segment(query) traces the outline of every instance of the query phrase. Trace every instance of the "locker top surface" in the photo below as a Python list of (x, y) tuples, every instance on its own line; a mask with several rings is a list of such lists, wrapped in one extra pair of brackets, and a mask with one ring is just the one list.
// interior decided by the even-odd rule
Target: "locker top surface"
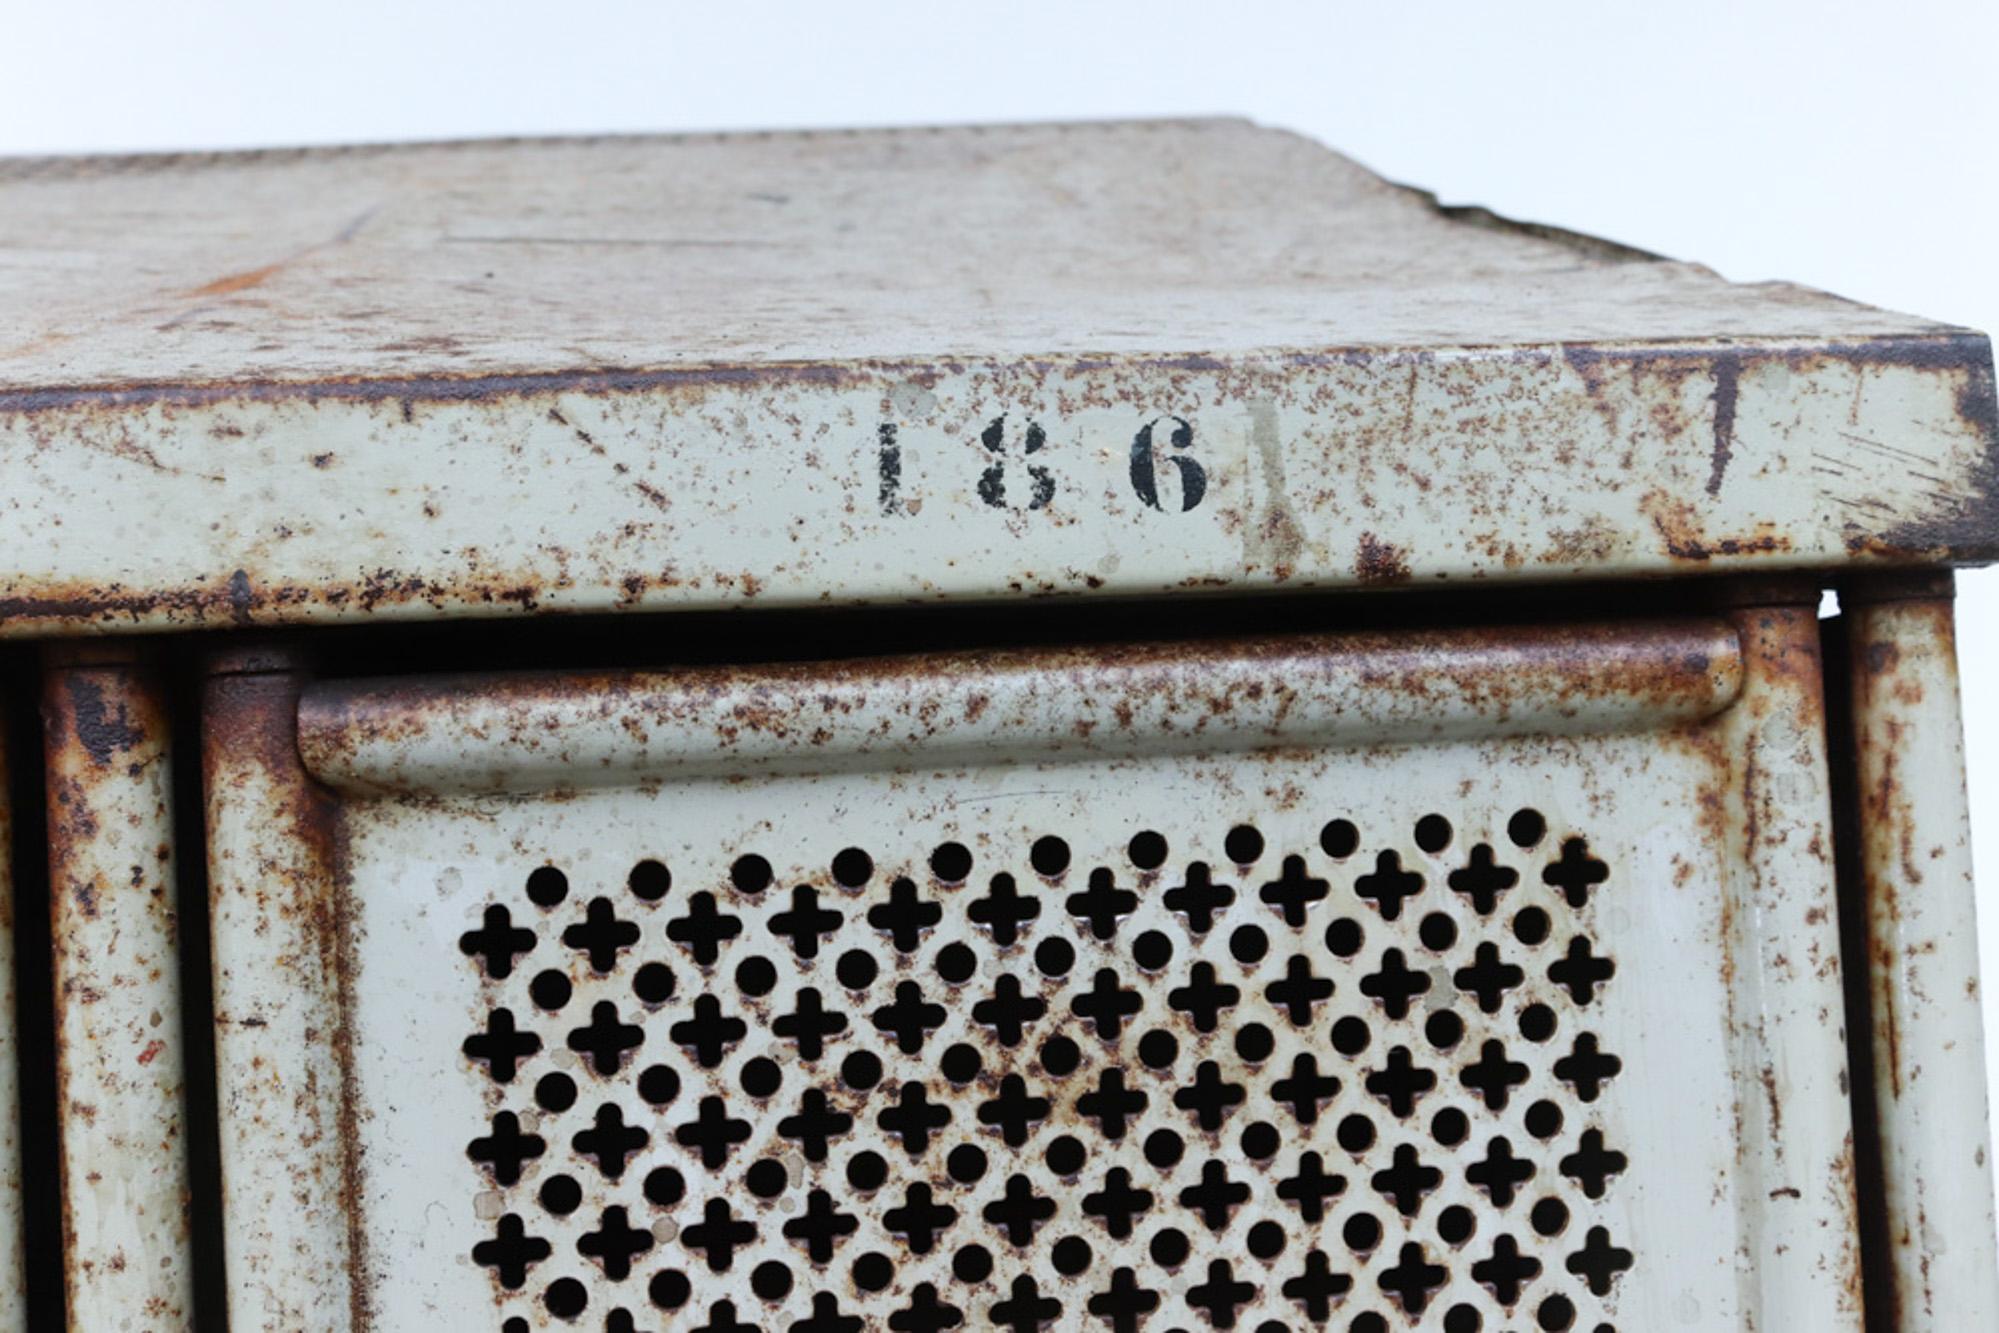
[[(1999, 554), (1999, 439), (1985, 337), (1781, 283), (1731, 284), (1703, 267), (1435, 201), (1291, 133), (1221, 120), (477, 142), (0, 162), (0, 469), (16, 519), (0, 538), (0, 633), (576, 610), (1293, 587), (1980, 562)], [(928, 553), (920, 568), (876, 568), (910, 548)], [(132, 534), (116, 553), (100, 539), (105, 523)]]

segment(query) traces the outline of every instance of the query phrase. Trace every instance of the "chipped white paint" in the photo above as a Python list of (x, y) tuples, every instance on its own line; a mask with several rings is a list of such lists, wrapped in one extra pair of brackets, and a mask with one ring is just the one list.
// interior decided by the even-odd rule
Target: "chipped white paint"
[(1952, 609), (1948, 595), (1920, 597), (1863, 582), (1842, 592), (1852, 674), (1856, 776), (1861, 812), (1859, 848), (1873, 1011), (1873, 1084), (1885, 1211), (1878, 1233), (1892, 1287), (1881, 1327), (1916, 1333), (1999, 1326), (1999, 1265), (1995, 1237), (1971, 847), (1974, 830), (1967, 801)]
[[(294, 1327), (350, 1329), (349, 1308), (297, 1254), (335, 1255), (354, 1226), (357, 1297), (376, 1327), (563, 1328), (547, 1302), (583, 1299), (586, 1320), (704, 1318), (724, 1299), (749, 1323), (788, 1328), (824, 1294), (877, 1326), (927, 1283), (977, 1327), (1028, 1278), (1070, 1328), (1125, 1266), (1161, 1297), (1161, 1317), (1189, 1324), (1217, 1260), (1254, 1291), (1239, 1320), (1300, 1317), (1286, 1284), (1316, 1249), (1356, 1282), (1337, 1309), (1410, 1319), (1381, 1279), (1412, 1244), (1445, 1274), (1423, 1304), (1426, 1321), (1466, 1304), (1493, 1327), (1572, 1312), (1578, 1326), (1859, 1330), (1850, 1175), (1832, 1153), (1847, 1135), (1840, 1027), (1819, 1009), (1826, 975), (1776, 959), (1745, 921), (1773, 921), (1794, 958), (1836, 956), (1829, 877), (1801, 874), (1805, 843), (1826, 827), (1824, 751), (1804, 697), (1774, 675), (1805, 617), (1737, 631), (1755, 645), (1735, 704), (1733, 633), (1702, 628), (1729, 689), (1696, 672), (1643, 717), (1599, 708), (1590, 688), (1560, 735), (1514, 726), (1501, 689), (1487, 697), (1488, 734), (1465, 725), (1452, 694), (1407, 690), (1395, 670), (1347, 683), (1341, 702), (1360, 718), (1395, 717), (1352, 738), (1298, 707), (1273, 722), (1278, 749), (1178, 746), (1144, 673), (1090, 672), (1049, 654), (1050, 673), (1078, 672), (1077, 715), (1129, 703), (1140, 744), (1067, 754), (1032, 744), (931, 763), (919, 745), (874, 748), (890, 701), (829, 721), (822, 763), (729, 770), (675, 764), (674, 746), (699, 759), (712, 742), (667, 727), (652, 750), (596, 745), (579, 733), (636, 726), (645, 710), (583, 718), (529, 689), (501, 733), (434, 699), (437, 741), (480, 754), (483, 793), (350, 794), (340, 805), (345, 939), (274, 943), (247, 918), (217, 922), (218, 969), (253, 973), (274, 948), (350, 959), (353, 1217), (290, 1212), (259, 1284), (327, 1293)], [(1168, 994), (1202, 961), (1240, 988), (1240, 1004), (1210, 1041), (1186, 1029), (1178, 1064), (1156, 1071), (1137, 1052), (1141, 1032), (1178, 1021)], [(1308, 698), (1334, 673), (1216, 646), (1204, 688), (1239, 703), (1280, 688)], [(424, 703), (332, 683), (309, 694), (303, 713), (324, 757), (329, 727), (416, 720)], [(301, 1120), (262, 1098), (224, 1136), (259, 1173), (296, 1169)], [(912, 1158), (877, 1121), (907, 1078), (953, 1111), (940, 1145)], [(825, 1161), (798, 1160), (776, 1123), (821, 1084), (853, 1126)], [(1205, 1058), (1250, 1086), (1248, 1103), (1210, 1138), (1174, 1105)], [(869, 1021), (906, 980), (945, 1002), (923, 1054), (900, 1053)], [(619, 1180), (604, 1180), (573, 1142), (603, 1104), (648, 1135)], [(1272, 1100), (1273, 1083), (1308, 1053), (1342, 1083), (1304, 1136)], [(1399, 1045), (1441, 1071), (1432, 1099), (1404, 1119), (1365, 1086)], [(972, 1008), (1009, 973), (1044, 989), (1048, 1007), (1016, 1048)], [(957, 1212), (943, 1246), (918, 1254), (882, 1217), (921, 1181)], [(640, 1049), (599, 1075), (566, 1038), (604, 1003), (644, 1033)], [(736, 1104), (751, 1137), (713, 1169), (679, 1132), (709, 1094)], [(1108, 1040), (1071, 1008), (1099, 968), (1114, 968), (1141, 999), (1140, 1016)], [(1112, 1068), (1147, 1095), (1141, 1129), (1112, 1141), (1076, 1102)], [(814, 985), (848, 1022), (816, 1064), (772, 1027)], [(1114, 1166), (1156, 1197), (1158, 1210), (1125, 1240), (1083, 1208)], [(1052, 1105), (1018, 1149), (975, 1114), (1010, 1072)], [(987, 1212), (1016, 1172), (1056, 1209), (1031, 1244), (996, 1241)], [(904, 955), (867, 916), (908, 875), (942, 913)], [(812, 961), (796, 955), (770, 928), (803, 884), (843, 919)], [(1295, 1029), (1267, 993), (1295, 952), (1338, 981), (1325, 1006)], [(1494, 1110), (1458, 1080), (1489, 1040), (1504, 1043), (1529, 1070), (1518, 1098)], [(1399, 1019), (1360, 983), (1388, 946), (1404, 951), (1435, 992)], [(823, 1268), (784, 1229), (823, 1188), (857, 1223)], [(242, 834), (282, 818), (282, 789), (239, 781), (210, 786), (212, 816)], [(1040, 908), (1019, 945), (975, 924), (971, 905), (1005, 871)], [(1321, 1220), (1305, 1220), (1277, 1189), (1307, 1149), (1348, 1180)], [(463, 1048), (505, 1006), (538, 1043), (504, 1081)], [(599, 897), (640, 936), (600, 971), (565, 936)], [(1182, 1198), (1212, 1158), (1250, 1192), (1215, 1232), (1190, 1219)], [(1236, 887), (1206, 933), (1164, 898), (1199, 859)], [(1459, 975), (1482, 942), (1531, 967), (1490, 1016)], [(1406, 1217), (1379, 1192), (1399, 1144), (1444, 1169), (1433, 1194)], [(630, 1278), (575, 1248), (615, 1207), (646, 1239)], [(1585, 1100), (1552, 1063), (1585, 1031), (1621, 1064), (1599, 1097)], [(543, 1143), (515, 1179), (502, 1179), (468, 1153), (507, 1116)], [(1495, 913), (1448, 881), (1482, 843), (1520, 875)], [(704, 966), (672, 925), (705, 892), (741, 925)], [(1260, 890), (1292, 855), (1328, 888), (1295, 929)], [(1423, 895), (1393, 920), (1359, 889), (1387, 851), (1424, 878)], [(1100, 938), (1071, 903), (1101, 867), (1136, 896), (1115, 930)], [(1509, 1205), (1466, 1178), (1499, 1136), (1537, 1173)], [(1505, 1233), (1541, 1266), (1508, 1303), (1471, 1272)], [(1547, 972), (1578, 935), (1616, 968), (1586, 1003)], [(1579, 838), (1608, 876), (1576, 907), (1541, 876)], [(547, 743), (616, 752), (623, 779), (577, 783), (536, 754)], [(1563, 1165), (1590, 1129), (1628, 1159), (1597, 1198)], [(500, 904), (533, 944), (490, 977), (474, 945)], [(756, 1234), (714, 1272), (698, 1248), (715, 1199)], [(953, 673), (905, 672), (901, 707), (943, 716), (955, 698)], [(990, 1082), (963, 1093), (937, 1074), (937, 1051), (958, 1040), (978, 1047)], [(549, 1247), (509, 1286), (492, 1243), (512, 1219)], [(1318, 940), (1335, 915), (1359, 921), (1367, 941), (1356, 966), (1325, 956)], [(879, 1052), (887, 1070), (872, 1093), (827, 1077), (862, 1045)], [(1633, 1263), (1593, 1289), (1583, 1255), (1597, 1229)], [(945, 1175), (942, 1149), (979, 1142), (997, 1165), (974, 1182)], [(783, 1087), (761, 1108), (738, 1085), (755, 1056), (777, 1061)], [(670, 1268), (692, 1280), (679, 1317), (651, 1306), (651, 1275)], [(711, 1068), (685, 1048), (737, 1014), (750, 1021)], [(664, 1008), (641, 1003), (634, 967), (663, 961), (677, 980)], [(1279, 1124), (1284, 1144), (1266, 1167), (1237, 1145), (1248, 1121)], [(849, 1280), (853, 1259), (878, 1250), (900, 1274), (878, 1295)], [(1055, 1032), (1084, 1048), (1083, 1071), (1064, 1079), (1035, 1052)], [(633, 1092), (639, 1068), (672, 1066), (678, 1094), (657, 1108)], [(1058, 1132), (1085, 1140), (1087, 1164), (1069, 1179), (1043, 1161)], [(1190, 1142), (1184, 1157), (1163, 1167), (1141, 1149), (1150, 1130), (1172, 1127)], [(844, 1172), (862, 1146), (889, 1163), (885, 1185), (857, 1189)], [(1035, 947), (1052, 934), (1071, 941), (1076, 965), (1044, 980)], [(1556, 1036), (1543, 1051), (1520, 1030), (1530, 1000), (1556, 1010)], [(950, 1256), (972, 1239), (994, 1252), (991, 1275), (962, 1280)], [(776, 964), (768, 995), (739, 991), (736, 968), (753, 953)], [(970, 882), (941, 882), (930, 858), (947, 842), (967, 849)], [(1269, 1055), (1249, 1057), (1229, 1036), (1252, 1017), (1278, 1034)], [(1433, 1112), (1463, 1110), (1472, 1129), (1461, 1150), (1438, 1146)], [(1174, 949), (1156, 977), (1136, 964), (1136, 937), (1155, 929)], [(785, 1263), (798, 1279), (784, 1295), (760, 1294), (749, 1278), (764, 1261)], [(1190, 1234), (1192, 1258), (1165, 1263), (1151, 1240), (1168, 1221)], [(1555, 928), (1544, 946), (1516, 938), (1518, 907), (1547, 911)], [(745, 1167), (766, 1156), (781, 1162), (778, 1198), (745, 1187)], [(537, 1104), (539, 1079), (557, 1070), (581, 1087), (573, 1104)], [(1440, 1215), (1467, 1207), (1476, 1229), (1462, 1249), (1437, 1238)], [(541, 1191), (559, 1174), (583, 1182), (576, 1211), (552, 1211)], [(940, 978), (942, 945), (973, 949), (962, 993)], [(1551, 1146), (1522, 1117), (1534, 1099), (1565, 1109)], [(1066, 840), (1070, 866), (1042, 873), (1030, 849), (1051, 833)], [(1345, 1146), (1332, 1130), (1352, 1112), (1378, 1124), (1373, 1145)], [(640, 1185), (659, 1166), (681, 1172), (679, 1197), (651, 1203)], [(856, 945), (878, 956), (881, 975), (856, 982), (835, 960)], [(1425, 1033), (1440, 1007), (1468, 1024), (1446, 1054)], [(1544, 1237), (1525, 1219), (1543, 1197), (1562, 1198), (1565, 1222)], [(1339, 1017), (1372, 1025), (1364, 1052), (1335, 1055)], [(658, 898), (632, 888), (635, 865), (654, 858), (671, 872)], [(238, 1293), (234, 1328), (280, 1327), (252, 1294)], [(769, 858), (773, 882), (746, 886), (731, 864), (750, 851)], [(1092, 1246), (1080, 1269), (1054, 1260), (1050, 1241), (1071, 1234)], [(1794, 806), (1772, 814), (1768, 774), (1804, 783)], [(1283, 1252), (1259, 1256), (1250, 1231), (1262, 1219), (1280, 1224)], [(721, 1015), (670, 1035), (704, 993), (722, 1000)], [(862, 884), (831, 864), (849, 846), (874, 858)], [(1247, 962), (1230, 942), (1252, 924), (1275, 942)], [(1131, 839), (1150, 829), (1168, 844), (1156, 872)], [(1364, 1251), (1346, 1238), (1361, 1213), (1385, 1229)], [(557, 902), (528, 879), (547, 864), (566, 877)], [(1442, 915), (1455, 943), (1425, 944), (1418, 922)], [(1758, 1099), (1775, 1063), (1782, 1132)], [(560, 972), (561, 1004), (534, 999), (530, 983)], [(1434, 813), (1452, 829), (1433, 851), (1416, 822)], [(659, 675), (645, 696), (671, 715), (672, 677)], [(1246, 855), (1224, 845), (1245, 824), (1260, 836)], [(1307, 641), (1331, 663), (1346, 661), (1338, 639)], [(690, 705), (713, 686), (696, 671), (683, 684)], [(1729, 830), (1752, 809), (1768, 822), (1744, 837)], [(225, 1113), (248, 1069), (225, 1069)], [(1336, 818), (1356, 826), (1351, 848), (1326, 827)], [(262, 1216), (236, 1214), (231, 1228), (263, 1232)]]
[(45, 680), (44, 703), (54, 981), (56, 999), (65, 1291), (70, 1328), (88, 1333), (165, 1333), (194, 1327), (180, 987), (168, 712), (162, 684), (148, 669), (126, 662), (52, 665)]
[[(1216, 122), (491, 144), (32, 164), (0, 168), (0, 246), (64, 245), (89, 263), (7, 268), (0, 292), (0, 472), (21, 511), (0, 530), (0, 633), (504, 614), (528, 609), (621, 610), (1570, 578), (1989, 559), (1999, 554), (1991, 350), (1978, 335), (1781, 286), (1732, 286), (1702, 268), (1440, 209), (1295, 136)], [(107, 529), (146, 533), (138, 546), (96, 540)]]

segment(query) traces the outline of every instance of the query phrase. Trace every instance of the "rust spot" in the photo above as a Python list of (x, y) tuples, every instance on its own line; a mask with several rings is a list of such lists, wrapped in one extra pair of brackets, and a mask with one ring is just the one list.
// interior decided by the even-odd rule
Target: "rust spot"
[(1405, 557), (1399, 549), (1381, 540), (1373, 532), (1365, 532), (1360, 536), (1355, 563), (1356, 573), (1361, 582), (1368, 584), (1398, 583), (1407, 581), (1411, 576)]

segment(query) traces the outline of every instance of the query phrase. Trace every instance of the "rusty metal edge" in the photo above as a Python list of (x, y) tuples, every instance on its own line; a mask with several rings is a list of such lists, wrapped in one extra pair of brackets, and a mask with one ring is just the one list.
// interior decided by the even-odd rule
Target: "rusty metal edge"
[[(223, 1180), (225, 1262), (232, 1328), (356, 1333), (369, 1327), (356, 1105), (352, 1076), (352, 939), (343, 883), (344, 835), (338, 802), (304, 772), (296, 750), (298, 699), (306, 673), (274, 650), (260, 649), (252, 663), (223, 661), (203, 692), (203, 781), (208, 820), (218, 1089)], [(267, 1055), (314, 1062), (294, 1088), (273, 1071), (268, 1088), (246, 1073)], [(279, 1200), (298, 1206), (289, 1240), (274, 1233), (286, 1221)], [(236, 859), (254, 850), (257, 863), (246, 872)]]
[(1848, 836), (1842, 850), (1843, 902), (1853, 913), (1846, 952), (1857, 973), (1849, 983), (1855, 1067), (1870, 1076), (1855, 1092), (1855, 1120), (1862, 1134), (1870, 1317), (1873, 1333), (1929, 1333), (1999, 1324), (1999, 1251), (1995, 1237), (1969, 806), (1965, 790), (1950, 576), (1945, 573), (1853, 581), (1841, 588), (1840, 650), (1846, 690), (1843, 724)]
[[(143, 1310), (155, 1329), (192, 1327), (189, 1198), (176, 912), (169, 706), (163, 681), (130, 644), (46, 653), (42, 701), (55, 1020), (64, 1278), (70, 1327), (87, 1328)], [(101, 1199), (96, 1182), (116, 1162), (115, 1186)]]
[(1742, 1237), (1737, 1276), (1763, 1318), (1749, 1327), (1768, 1333), (1805, 1329), (1860, 1333), (1866, 1317), (1843, 1011), (1824, 691), (1815, 604), (1745, 606), (1730, 614), (1744, 644), (1745, 685), (1742, 697), (1702, 743), (1721, 747), (1715, 757), (1727, 780), (1713, 810), (1735, 871), (1727, 891), (1723, 985), (1728, 995), (1739, 1096), (1734, 1133), (1747, 1229)]

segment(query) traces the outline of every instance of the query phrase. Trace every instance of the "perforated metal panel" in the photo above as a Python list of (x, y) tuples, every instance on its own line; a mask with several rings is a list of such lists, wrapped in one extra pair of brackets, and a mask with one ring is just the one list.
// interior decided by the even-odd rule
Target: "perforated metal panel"
[[(461, 1126), (463, 1212), (489, 1224), (470, 1256), (496, 1280), (509, 1329), (602, 1311), (609, 1327), (639, 1327), (661, 1310), (731, 1301), (737, 1320), (807, 1319), (813, 1328), (952, 1328), (971, 1312), (1017, 1328), (1087, 1313), (1128, 1329), (1149, 1311), (1228, 1327), (1296, 1316), (1366, 1329), (1430, 1311), (1456, 1330), (1530, 1314), (1545, 1328), (1599, 1327), (1634, 1261), (1631, 1211), (1619, 1205), (1632, 1147), (1624, 1074), (1634, 1010), (1614, 975), (1645, 865), (1629, 845), (1598, 858), (1569, 795), (1544, 784), (1534, 805), (1508, 810), (1435, 778), (1389, 802), (1358, 798), (1364, 773), (1305, 766), (1291, 811), (1215, 774), (1228, 798), (1081, 825), (1055, 792), (973, 803), (944, 818), (905, 804), (802, 821), (771, 791), (703, 837), (661, 809), (657, 829), (513, 827), (506, 852), (435, 872), (480, 922), (440, 953), (478, 1027), (462, 1041), (482, 1110)], [(1007, 805), (1055, 806), (1022, 821)], [(843, 823), (865, 843), (836, 847)]]
[[(1556, 656), (1505, 695), (1483, 694), (1467, 656), (1450, 704), (1408, 675), (1335, 697), (1313, 661), (1384, 662), (1364, 646), (1206, 661), (1215, 689), (1147, 704), (1161, 683), (1135, 667), (1038, 671), (1028, 709), (997, 670), (827, 677), (827, 691), (874, 690), (885, 712), (774, 701), (799, 680), (752, 682), (755, 697), (784, 706), (784, 742), (760, 749), (729, 730), (766, 728), (700, 677), (553, 687), (597, 719), (588, 727), (502, 683), (446, 692), (510, 711), (502, 727), (397, 692), (306, 701), (306, 762), (345, 788), (335, 835), (344, 1024), (331, 1070), (344, 1081), (339, 1243), (357, 1280), (337, 1318), (379, 1328), (921, 1330), (956, 1328), (1735, 1329), (1813, 1305), (1743, 1259), (1777, 1243), (1790, 1201), (1852, 1224), (1849, 1188), (1811, 1157), (1841, 1130), (1839, 1024), (1792, 1025), (1793, 994), (1745, 956), (1736, 930), (1757, 892), (1721, 812), (1739, 788), (1738, 723), (1748, 708), (1734, 635), (1706, 630), (1625, 652), (1633, 681), (1582, 680)], [(1095, 710), (1137, 709), (1138, 740), (1057, 752)], [(1009, 715), (1010, 740), (967, 756), (961, 689)], [(1775, 772), (1811, 805), (1810, 738), (1786, 732)], [(283, 1161), (282, 1134), (237, 1123), (236, 1160)], [(451, 737), (459, 781), (426, 778), (425, 731)], [(255, 927), (219, 911), (218, 956), (249, 958)], [(706, 751), (679, 742), (673, 699), (711, 722)], [(1791, 946), (1835, 965), (1822, 903), (1818, 928)], [(284, 1251), (278, 1218), (231, 1243)], [(541, 750), (559, 752), (570, 781), (533, 778)], [(592, 765), (597, 745), (645, 752), (643, 763)], [(1781, 1072), (1757, 1053), (1780, 1034), (1789, 1044)], [(1770, 1132), (1795, 1164), (1770, 1178)]]

